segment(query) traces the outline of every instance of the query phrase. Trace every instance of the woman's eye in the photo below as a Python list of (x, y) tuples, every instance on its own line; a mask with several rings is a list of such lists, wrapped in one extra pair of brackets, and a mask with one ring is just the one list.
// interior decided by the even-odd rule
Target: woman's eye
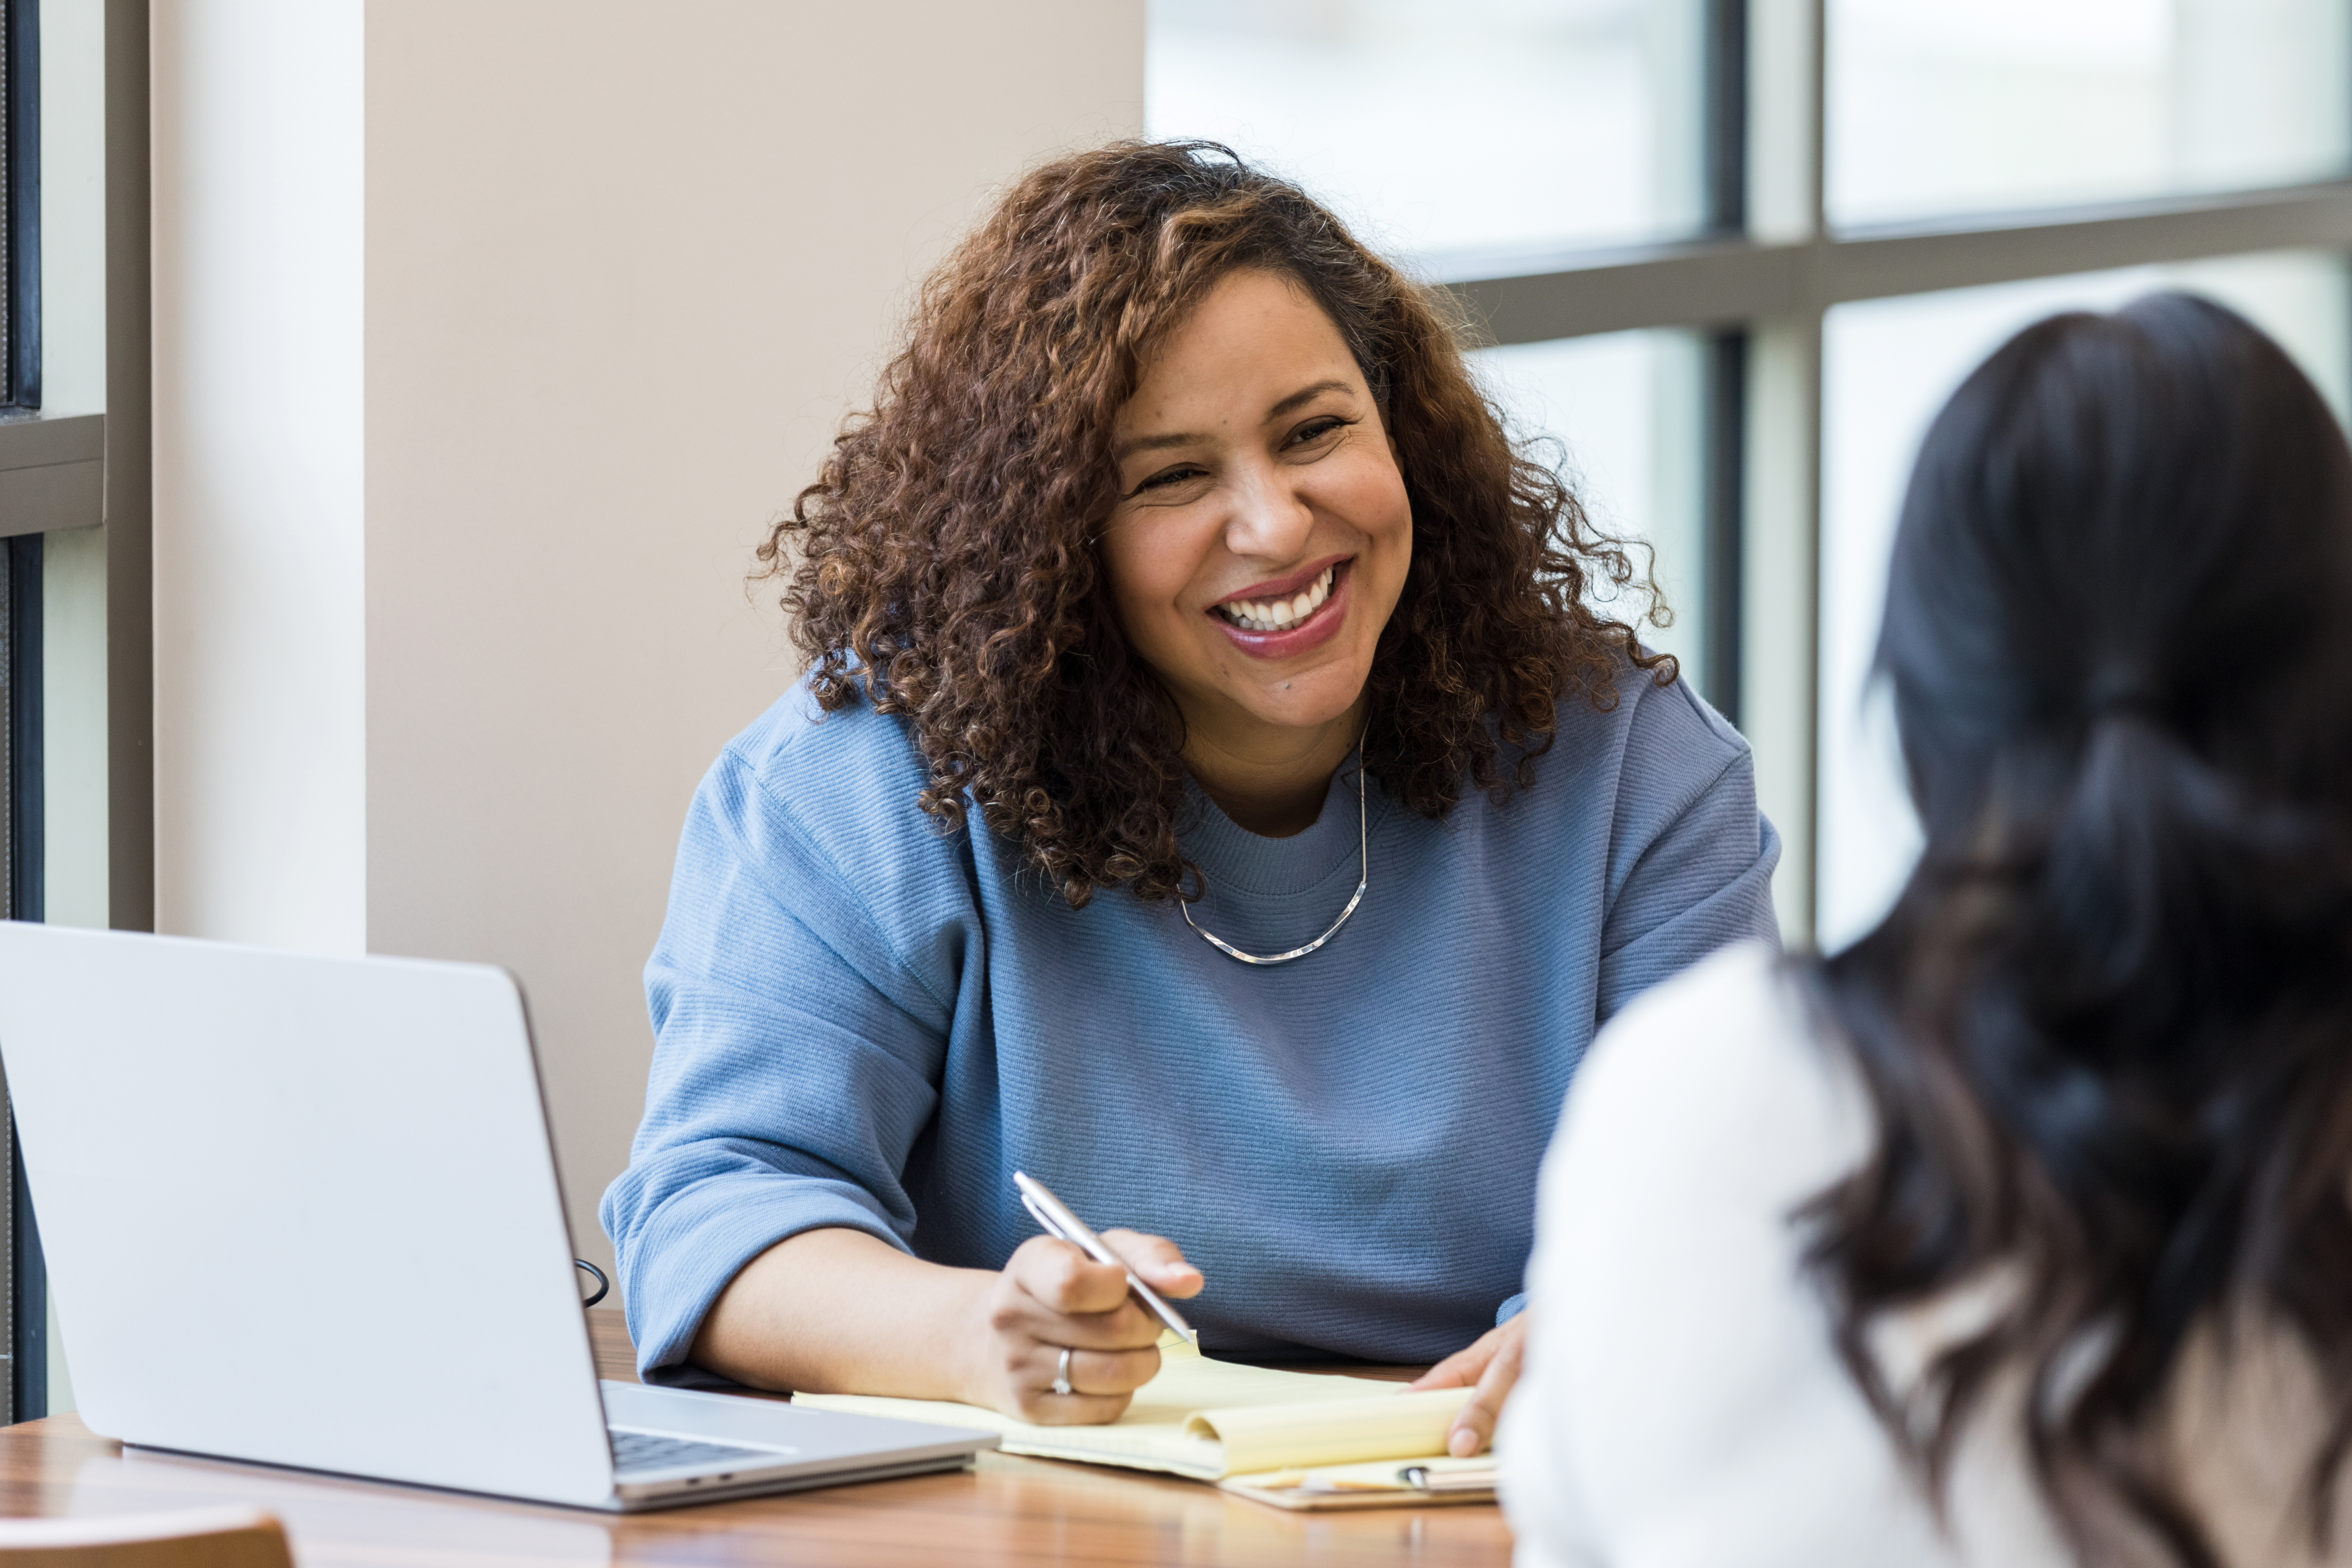
[(1195, 467), (1186, 466), (1162, 471), (1147, 478), (1136, 486), (1132, 494), (1140, 494), (1150, 490), (1170, 487), (1202, 476), (1204, 471)]
[(1311, 445), (1330, 436), (1350, 425), (1353, 421), (1337, 416), (1328, 416), (1307, 421), (1293, 433), (1290, 445), (1297, 446)]

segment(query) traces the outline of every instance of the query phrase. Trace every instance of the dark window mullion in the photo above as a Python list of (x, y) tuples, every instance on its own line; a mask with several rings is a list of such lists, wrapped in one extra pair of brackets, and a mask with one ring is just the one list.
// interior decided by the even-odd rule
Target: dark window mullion
[(1703, 173), (1706, 233), (1715, 237), (1741, 237), (1748, 230), (1748, 0), (1705, 0), (1702, 100)]
[(1713, 334), (1705, 344), (1702, 515), (1704, 605), (1702, 691), (1711, 704), (1736, 726), (1741, 722), (1741, 648), (1743, 633), (1744, 554), (1748, 336), (1743, 330)]
[[(39, 0), (0, 0), (0, 404), (32, 410), (42, 403), (41, 356)], [(45, 915), (42, 671), (42, 538), (37, 534), (6, 538), (0, 593), (5, 599), (5, 628), (0, 628), (0, 665), (5, 665), (5, 912), (11, 919), (38, 921)], [(12, 1115), (5, 1110), (5, 1080), (0, 1080), (0, 1163), (7, 1188), (0, 1196), (0, 1262), (5, 1262), (7, 1415), (12, 1422), (47, 1415), (46, 1275)]]
[(0, 0), (0, 21), (5, 21), (5, 105), (0, 105), (5, 130), (5, 355), (6, 403), (17, 407), (37, 408), (42, 405), (42, 375), (40, 204), (40, 116), (38, 27), (39, 0)]
[[(46, 914), (43, 866), (42, 538), (21, 534), (0, 542), (5, 548), (5, 635), (0, 641), (5, 668), (7, 913), (11, 919), (38, 921)], [(10, 1418), (18, 1422), (47, 1414), (46, 1275), (11, 1115), (5, 1123), (7, 1191), (0, 1213), (5, 1215)]]
[[(1701, 401), (1702, 668), (1696, 673), (1702, 694), (1736, 726), (1740, 721), (1741, 605), (1743, 595), (1748, 334), (1743, 328), (1711, 333), (1704, 343)], [(1704, 0), (1706, 33), (1702, 129), (1706, 230), (1713, 237), (1744, 237), (1748, 225), (1748, 0)]]
[[(15, 769), (12, 739), (15, 678), (12, 596), (14, 551), (0, 543), (0, 912), (14, 917)], [(18, 1381), (16, 1377), (13, 1200), (0, 1197), (0, 1342), (7, 1371), (4, 1390), (7, 1421), (19, 1420)], [(9, 1195), (15, 1192), (16, 1136), (12, 1115), (5, 1112), (5, 1076), (0, 1074), (0, 1144), (5, 1144), (5, 1157), (0, 1159)]]

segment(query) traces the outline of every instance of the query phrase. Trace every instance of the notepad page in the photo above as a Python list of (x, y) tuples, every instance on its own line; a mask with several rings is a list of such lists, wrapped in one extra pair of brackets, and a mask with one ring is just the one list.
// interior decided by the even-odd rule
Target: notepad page
[(1473, 1390), (1457, 1387), (1413, 1393), (1392, 1392), (1387, 1397), (1210, 1409), (1193, 1413), (1185, 1423), (1186, 1436), (1219, 1443), (1223, 1474), (1257, 1472), (1280, 1468), (1337, 1466), (1363, 1460), (1432, 1457), (1444, 1454), (1450, 1426)]
[(1049, 1426), (1024, 1423), (982, 1408), (956, 1403), (835, 1394), (797, 1394), (794, 1402), (808, 1406), (995, 1431), (1004, 1452), (1118, 1465), (1213, 1480), (1231, 1471), (1443, 1454), (1446, 1429), (1470, 1390), (1451, 1389), (1405, 1394), (1392, 1382), (1315, 1374), (1213, 1361), (1171, 1335), (1161, 1342), (1162, 1367), (1116, 1422), (1102, 1426)]

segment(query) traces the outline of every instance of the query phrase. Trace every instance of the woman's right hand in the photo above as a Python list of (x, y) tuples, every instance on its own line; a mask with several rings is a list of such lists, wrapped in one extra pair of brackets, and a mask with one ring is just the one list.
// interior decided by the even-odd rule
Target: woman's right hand
[[(1116, 1419), (1160, 1367), (1160, 1321), (1130, 1295), (1124, 1268), (1095, 1262), (1073, 1244), (1042, 1235), (1024, 1244), (984, 1289), (967, 1330), (965, 1400), (1035, 1425), (1103, 1424)], [(1162, 1297), (1187, 1299), (1200, 1292), (1204, 1279), (1166, 1238), (1116, 1229), (1102, 1233), (1104, 1241)], [(1064, 1348), (1071, 1349), (1067, 1396), (1053, 1392)]]

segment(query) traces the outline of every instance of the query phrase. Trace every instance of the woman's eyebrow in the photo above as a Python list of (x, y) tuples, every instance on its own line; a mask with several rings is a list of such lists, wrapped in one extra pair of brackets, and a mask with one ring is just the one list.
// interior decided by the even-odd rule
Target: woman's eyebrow
[(1349, 382), (1332, 377), (1309, 385), (1279, 401), (1269, 409), (1266, 419), (1273, 420), (1295, 410), (1326, 392), (1336, 391), (1345, 392), (1351, 390)]
[(1113, 461), (1120, 461), (1139, 451), (1164, 449), (1190, 445), (1205, 440), (1204, 437), (1189, 433), (1164, 433), (1133, 438), (1116, 447), (1113, 453)]

